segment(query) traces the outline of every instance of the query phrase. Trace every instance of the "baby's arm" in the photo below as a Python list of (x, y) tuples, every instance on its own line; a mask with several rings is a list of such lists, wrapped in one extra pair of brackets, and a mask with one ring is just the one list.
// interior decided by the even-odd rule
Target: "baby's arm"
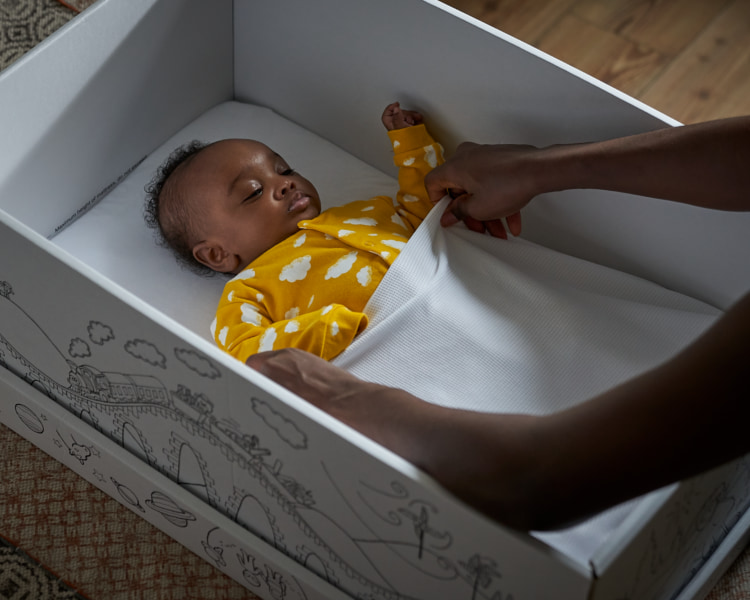
[(400, 108), (397, 102), (387, 106), (382, 116), (382, 121), (388, 132), (394, 152), (394, 162), (399, 169), (399, 189), (396, 200), (402, 209), (401, 213), (416, 228), (426, 216), (433, 206), (427, 193), (424, 183), (425, 176), (433, 169), (444, 162), (442, 146), (433, 139), (424, 125), (422, 115), (415, 111), (407, 111)]
[(250, 356), (259, 352), (287, 348), (297, 348), (314, 354), (326, 360), (330, 360), (342, 352), (367, 325), (367, 317), (362, 313), (352, 311), (340, 304), (333, 304), (312, 312), (302, 314), (274, 322), (260, 304), (239, 299), (228, 302), (222, 302), (217, 310), (213, 331), (214, 339), (219, 347), (243, 362)]

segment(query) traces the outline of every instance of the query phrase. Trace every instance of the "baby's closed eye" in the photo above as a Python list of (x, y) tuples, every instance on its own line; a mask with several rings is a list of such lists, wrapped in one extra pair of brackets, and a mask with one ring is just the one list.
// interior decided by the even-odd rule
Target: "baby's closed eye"
[(248, 196), (244, 198), (243, 202), (249, 202), (255, 200), (261, 196), (263, 191), (263, 187), (259, 187), (255, 189), (254, 189)]

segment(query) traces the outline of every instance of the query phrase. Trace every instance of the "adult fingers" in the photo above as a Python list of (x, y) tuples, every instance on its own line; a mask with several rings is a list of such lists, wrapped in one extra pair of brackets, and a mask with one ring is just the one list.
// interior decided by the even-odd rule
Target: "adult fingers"
[(311, 354), (297, 349), (287, 348), (281, 350), (258, 353), (250, 356), (246, 361), (246, 365), (259, 372), (270, 379), (303, 397), (309, 398), (310, 393), (315, 386), (316, 378), (310, 375), (320, 373), (321, 363), (327, 366), (327, 362)]
[(459, 200), (460, 196), (453, 196), (451, 201), (449, 202), (444, 211), (440, 221), (443, 227), (449, 227), (463, 220), (463, 215), (459, 206)]
[(294, 348), (286, 348), (281, 350), (259, 353), (251, 356), (246, 360), (247, 365), (318, 407), (330, 412), (337, 404), (337, 395), (345, 393), (350, 387), (362, 385), (362, 381), (351, 374), (310, 353)]
[(485, 222), (479, 220), (468, 216), (465, 216), (463, 219), (464, 223), (469, 230), (479, 233), (485, 233), (486, 229)]
[(429, 200), (434, 204), (438, 203), (441, 199), (447, 195), (449, 189), (459, 187), (452, 180), (448, 163), (445, 163), (437, 167), (427, 174), (424, 181)]
[[(425, 185), (429, 198), (432, 203), (438, 203), (450, 190), (465, 191), (465, 186), (464, 182), (468, 176), (465, 170), (461, 165), (465, 153), (472, 148), (479, 145), (472, 142), (463, 142), (458, 147), (454, 156), (450, 158), (444, 163), (438, 166), (425, 176)], [(455, 197), (455, 192), (450, 194)]]
[(471, 198), (470, 194), (455, 192), (460, 194), (449, 203), (441, 217), (441, 225), (444, 227), (449, 227), (461, 221), (463, 221), (467, 228), (472, 231), (480, 233), (484, 233), (486, 229), (484, 222), (468, 215), (464, 209), (464, 204)]
[(456, 153), (459, 154), (471, 149), (480, 145), (480, 144), (474, 142), (468, 141), (463, 141), (457, 146)]
[(522, 229), (521, 214), (519, 211), (510, 215), (506, 219), (507, 224), (510, 232), (513, 236), (517, 236), (521, 234)]
[(504, 225), (502, 219), (498, 219), (494, 220), (490, 220), (485, 223), (487, 231), (491, 236), (502, 239), (507, 239), (507, 233)]

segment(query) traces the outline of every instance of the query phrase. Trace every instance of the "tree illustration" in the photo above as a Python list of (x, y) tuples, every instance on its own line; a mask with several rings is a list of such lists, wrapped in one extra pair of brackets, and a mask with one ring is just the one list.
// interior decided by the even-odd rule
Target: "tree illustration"
[(501, 577), (500, 573), (497, 569), (497, 564), (490, 558), (486, 557), (482, 557), (478, 554), (474, 554), (466, 563), (459, 561), (459, 563), (466, 571), (470, 578), (473, 578), (472, 600), (476, 600), (480, 586), (483, 588), (488, 588), (492, 582), (493, 577)]
[(441, 532), (430, 526), (429, 521), (430, 514), (427, 509), (423, 504), (417, 514), (408, 509), (401, 508), (397, 511), (412, 521), (415, 535), (417, 536), (419, 541), (418, 552), (418, 557), (421, 561), (423, 555), (425, 536), (430, 536), (439, 539), (448, 539), (451, 537), (445, 532)]
[(0, 295), (8, 299), (14, 294), (13, 289), (9, 282), (5, 281), (0, 281)]

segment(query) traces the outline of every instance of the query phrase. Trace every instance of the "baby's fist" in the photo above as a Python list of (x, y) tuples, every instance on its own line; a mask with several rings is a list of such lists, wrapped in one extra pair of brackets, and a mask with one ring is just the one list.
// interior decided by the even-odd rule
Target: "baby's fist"
[(424, 121), (420, 112), (401, 109), (399, 102), (394, 102), (386, 107), (382, 115), (382, 121), (385, 127), (389, 131), (408, 127), (420, 124)]

